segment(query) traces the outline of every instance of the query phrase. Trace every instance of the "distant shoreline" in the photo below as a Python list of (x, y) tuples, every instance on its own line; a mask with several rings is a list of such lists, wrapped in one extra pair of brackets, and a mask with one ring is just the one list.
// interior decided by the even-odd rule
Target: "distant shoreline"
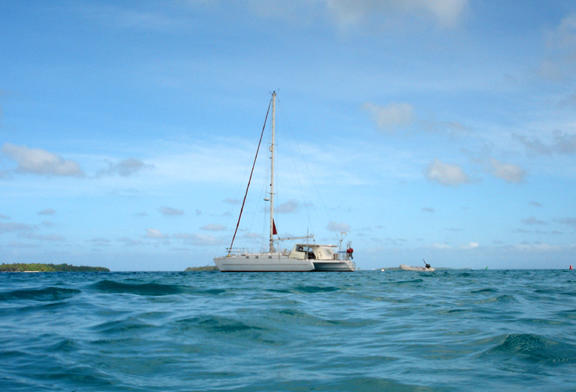
[(34, 263), (12, 263), (10, 264), (4, 263), (0, 265), (0, 272), (13, 272), (28, 273), (51, 272), (111, 272), (108, 268), (104, 267), (84, 266), (77, 266), (66, 264), (56, 264)]
[(185, 272), (198, 271), (216, 271), (218, 270), (216, 266), (202, 266), (198, 267), (190, 267), (186, 268)]

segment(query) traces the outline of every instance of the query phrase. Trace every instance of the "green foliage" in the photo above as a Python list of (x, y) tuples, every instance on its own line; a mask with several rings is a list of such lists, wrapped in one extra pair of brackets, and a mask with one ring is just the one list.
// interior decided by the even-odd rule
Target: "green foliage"
[(20, 263), (6, 264), (4, 263), (0, 265), (0, 272), (24, 272), (28, 271), (39, 272), (110, 272), (109, 268), (102, 267), (76, 266), (65, 264), (53, 264), (31, 263)]
[(202, 266), (200, 267), (189, 267), (184, 271), (216, 271), (218, 267), (214, 266)]

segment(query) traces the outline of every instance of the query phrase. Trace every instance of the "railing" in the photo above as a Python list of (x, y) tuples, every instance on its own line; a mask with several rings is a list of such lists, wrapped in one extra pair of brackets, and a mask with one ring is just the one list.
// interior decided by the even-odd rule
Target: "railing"
[[(244, 256), (247, 255), (257, 255), (270, 253), (266, 250), (263, 250), (257, 251), (253, 249), (243, 248), (235, 248), (233, 249), (227, 249), (228, 255)], [(284, 256), (288, 256), (291, 252), (287, 249), (285, 249), (281, 251), (273, 252), (276, 254), (280, 254)]]
[(334, 259), (337, 260), (350, 260), (352, 259), (350, 254), (346, 251), (338, 251), (338, 252), (334, 254)]
[[(231, 249), (229, 248), (227, 249), (228, 255), (243, 255), (249, 253), (251, 253), (247, 248), (237, 248)], [(251, 252), (253, 253), (255, 252)]]

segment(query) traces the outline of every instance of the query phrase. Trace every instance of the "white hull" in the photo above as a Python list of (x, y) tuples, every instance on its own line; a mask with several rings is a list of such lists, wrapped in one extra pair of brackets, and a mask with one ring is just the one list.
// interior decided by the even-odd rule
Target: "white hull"
[(233, 255), (215, 258), (214, 261), (218, 269), (223, 272), (305, 272), (315, 270), (314, 265), (311, 260), (301, 260), (289, 258), (288, 256), (279, 254), (254, 254), (250, 255)]
[(355, 271), (355, 263), (349, 260), (314, 260), (313, 264), (314, 264), (315, 271), (324, 272), (351, 272)]
[(417, 267), (405, 265), (404, 266), (403, 264), (398, 267), (402, 270), (411, 271), (430, 272), (436, 271), (435, 270), (435, 269), (431, 267), (429, 268), (421, 267)]
[(356, 268), (355, 263), (349, 260), (323, 260), (301, 259), (290, 258), (289, 256), (280, 254), (265, 254), (233, 255), (215, 258), (214, 261), (218, 269), (223, 272), (306, 272), (310, 271), (329, 272), (353, 272)]

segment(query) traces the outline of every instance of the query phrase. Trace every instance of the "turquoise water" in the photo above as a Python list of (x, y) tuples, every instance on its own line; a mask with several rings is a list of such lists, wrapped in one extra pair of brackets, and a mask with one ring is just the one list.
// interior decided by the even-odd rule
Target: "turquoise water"
[(444, 271), (432, 273), (393, 271), (344, 273), (230, 273), (208, 272), (174, 273), (80, 273), (0, 274), (0, 391), (10, 391), (489, 391), (576, 391), (576, 274), (568, 271)]

